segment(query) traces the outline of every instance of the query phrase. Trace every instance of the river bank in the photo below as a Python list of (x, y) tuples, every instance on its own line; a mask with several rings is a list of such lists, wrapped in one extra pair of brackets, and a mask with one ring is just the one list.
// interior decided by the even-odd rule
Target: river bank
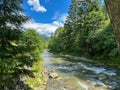
[(85, 56), (80, 56), (69, 53), (60, 53), (52, 52), (48, 50), (50, 52), (54, 54), (64, 58), (68, 58), (70, 60), (81, 61), (90, 62), (91, 63), (104, 65), (112, 67), (119, 68), (120, 70), (120, 60), (117, 59), (119, 58), (115, 59), (111, 58), (112, 59), (106, 59), (108, 60), (104, 59), (106, 60), (102, 59), (97, 59), (96, 57), (98, 56), (91, 56), (93, 57)]
[(44, 65), (44, 66), (47, 70), (49, 75), (52, 72), (54, 72), (58, 74), (62, 79), (58, 80), (57, 79), (53, 79), (49, 78), (46, 84), (47, 88), (47, 90), (119, 90), (120, 80), (120, 73), (119, 68), (109, 67), (104, 65), (93, 63), (95, 62), (81, 60), (77, 60), (79, 58), (75, 58), (76, 60), (74, 60), (73, 56), (72, 58), (68, 58), (68, 56), (64, 57), (65, 56), (59, 56), (61, 55), (51, 53), (47, 51), (45, 51), (43, 55)]

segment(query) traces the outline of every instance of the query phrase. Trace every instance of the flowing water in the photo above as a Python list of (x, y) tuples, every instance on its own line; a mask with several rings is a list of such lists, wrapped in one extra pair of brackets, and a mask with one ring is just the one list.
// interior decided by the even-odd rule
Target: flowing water
[(47, 85), (47, 90), (120, 90), (120, 72), (119, 68), (107, 67), (108, 66), (97, 65), (91, 62), (89, 62), (78, 60), (73, 60), (62, 57), (58, 55), (55, 55), (51, 53), (46, 50), (43, 54), (44, 66), (50, 74), (52, 72), (57, 72), (59, 75), (61, 79), (60, 80), (50, 79), (48, 80)]

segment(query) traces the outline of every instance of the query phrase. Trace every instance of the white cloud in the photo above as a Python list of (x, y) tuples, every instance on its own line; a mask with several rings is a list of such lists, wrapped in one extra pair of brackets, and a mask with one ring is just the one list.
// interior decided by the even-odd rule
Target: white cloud
[(60, 18), (57, 20), (64, 22), (65, 22), (68, 15), (69, 14), (62, 14)]
[(63, 23), (55, 21), (51, 23), (38, 23), (32, 20), (33, 21), (30, 21), (26, 23), (23, 25), (26, 29), (31, 28), (36, 29), (34, 30), (38, 30), (36, 31), (43, 35), (51, 36), (51, 34), (53, 34), (57, 28), (64, 26), (63, 25)]
[(27, 3), (31, 6), (33, 7), (31, 9), (37, 12), (46, 12), (48, 10), (40, 4), (39, 0), (28, 0)]
[(56, 11), (52, 19), (55, 20), (59, 18), (60, 14), (57, 10), (57, 13)]
[(55, 20), (59, 21), (60, 22), (64, 23), (66, 19), (68, 14), (60, 14), (59, 12), (55, 12), (55, 13), (52, 19)]
[(65, 26), (64, 25), (64, 23), (66, 19), (67, 15), (68, 14), (61, 14), (60, 16), (60, 13), (58, 17), (57, 14), (55, 19), (54, 17), (55, 20), (51, 23), (38, 23), (33, 20), (30, 21), (24, 24), (23, 27), (27, 28), (25, 29), (32, 28), (36, 30), (38, 30), (36, 31), (43, 35), (51, 36), (51, 34), (53, 34), (56, 30), (57, 28)]

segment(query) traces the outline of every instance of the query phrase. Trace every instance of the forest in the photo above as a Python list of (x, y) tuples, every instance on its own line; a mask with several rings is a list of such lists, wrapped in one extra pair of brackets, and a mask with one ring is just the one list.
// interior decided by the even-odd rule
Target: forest
[[(29, 17), (23, 15), (22, 12), (24, 12), (20, 5), (23, 3), (23, 0), (3, 0), (1, 5), (0, 6), (0, 90), (17, 90), (22, 88), (25, 87), (24, 82), (20, 81), (22, 80), (21, 77), (26, 75), (26, 76), (30, 78), (26, 78), (26, 83), (27, 81), (29, 85), (30, 84), (30, 80), (34, 80), (33, 77), (35, 72), (40, 72), (42, 68), (41, 58), (40, 53), (42, 53), (44, 48), (45, 48), (45, 43), (42, 37), (35, 31), (37, 30), (31, 29), (25, 30), (22, 26), (23, 23), (30, 19)], [(27, 90), (30, 88), (27, 85), (25, 90)], [(41, 79), (42, 79), (42, 75), (37, 76)], [(40, 64), (41, 66), (36, 67), (37, 64)], [(36, 82), (38, 82), (37, 79)]]
[[(43, 84), (47, 86), (45, 82), (43, 74), (42, 76), (43, 70), (43, 64), (44, 60), (43, 59), (46, 59), (45, 63), (46, 61), (50, 59), (49, 55), (57, 54), (68, 55), (72, 56), (85, 57), (95, 62), (101, 63), (105, 66), (115, 67), (119, 68), (120, 60), (120, 14), (119, 16), (120, 10), (119, 12), (120, 6), (120, 0), (105, 0), (105, 2), (102, 1), (104, 0), (71, 0), (71, 3), (69, 7), (69, 11), (63, 27), (60, 27), (56, 29), (55, 33), (51, 35), (50, 39), (44, 35), (40, 35), (35, 29), (31, 28), (27, 29), (23, 27), (23, 24), (32, 19), (26, 15), (24, 15), (25, 10), (22, 7), (23, 2), (24, 4), (24, 0), (0, 0), (0, 90), (38, 90), (33, 87), (39, 87), (39, 90), (43, 86)], [(41, 54), (45, 54), (47, 55), (42, 58)], [(58, 62), (62, 59), (58, 58), (56, 62)], [(67, 65), (71, 67), (73, 63), (71, 64), (67, 63), (69, 64)], [(103, 74), (104, 78), (108, 78), (108, 77)], [(46, 46), (49, 51), (46, 51)], [(52, 52), (54, 54), (52, 54), (48, 52)], [(110, 89), (113, 90), (118, 90), (116, 89)], [(53, 90), (51, 89), (46, 89), (49, 90)], [(48, 57), (47, 59), (45, 58)], [(50, 62), (49, 60), (48, 63)], [(53, 71), (55, 70), (50, 70)], [(81, 72), (84, 73), (86, 72)], [(55, 74), (57, 73), (52, 73)], [(76, 90), (78, 89), (73, 89)]]
[[(87, 57), (96, 61), (102, 62), (106, 64), (119, 65), (120, 63), (119, 51), (119, 47), (117, 44), (116, 36), (118, 36), (118, 34), (114, 32), (112, 25), (110, 21), (106, 7), (104, 3), (100, 0), (91, 0), (88, 2), (82, 1), (84, 2), (82, 2), (78, 0), (72, 0), (69, 10), (68, 16), (64, 25), (64, 27), (61, 27), (57, 29), (55, 33), (51, 36), (51, 38), (49, 42), (49, 49), (54, 52), (60, 53), (73, 55), (78, 56), (82, 56)], [(117, 22), (116, 20), (115, 22)], [(107, 3), (107, 0), (106, 1)]]

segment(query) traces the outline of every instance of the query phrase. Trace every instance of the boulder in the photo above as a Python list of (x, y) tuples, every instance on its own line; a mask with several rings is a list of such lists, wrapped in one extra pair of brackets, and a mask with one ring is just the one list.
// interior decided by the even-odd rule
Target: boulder
[(55, 72), (49, 74), (49, 78), (55, 79), (59, 77), (59, 75)]

